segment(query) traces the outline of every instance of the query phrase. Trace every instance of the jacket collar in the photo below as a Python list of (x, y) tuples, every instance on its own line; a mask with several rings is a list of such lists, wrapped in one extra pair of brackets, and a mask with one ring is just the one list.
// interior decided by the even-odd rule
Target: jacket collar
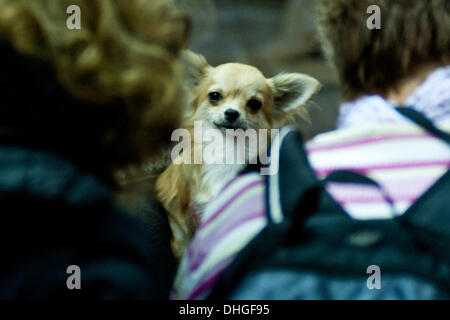
[[(445, 66), (437, 69), (417, 88), (411, 96), (407, 98), (405, 105), (414, 109), (422, 113), (434, 122), (438, 122), (450, 120), (450, 66)], [(388, 101), (377, 95), (366, 95), (352, 102), (345, 102), (341, 106), (337, 124), (338, 129), (360, 126), (378, 123), (401, 123), (409, 121), (395, 111), (396, 102), (392, 101)]]

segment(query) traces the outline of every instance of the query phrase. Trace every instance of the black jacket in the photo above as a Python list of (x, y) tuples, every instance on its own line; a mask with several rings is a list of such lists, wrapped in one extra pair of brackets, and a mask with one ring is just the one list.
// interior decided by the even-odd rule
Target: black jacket
[[(89, 146), (90, 136), (96, 125), (101, 125), (101, 114), (92, 114), (91, 109), (76, 102), (59, 86), (48, 66), (19, 54), (6, 43), (0, 42), (0, 251), (1, 255), (0, 274), (0, 299), (90, 298), (95, 299), (167, 299), (175, 271), (175, 263), (170, 250), (170, 233), (166, 216), (158, 207), (141, 208), (147, 213), (148, 220), (142, 221), (122, 211), (114, 202), (101, 168), (101, 159), (95, 156), (95, 146)], [(81, 289), (69, 289), (66, 283), (71, 274), (66, 272), (70, 265), (77, 265), (81, 271)]]

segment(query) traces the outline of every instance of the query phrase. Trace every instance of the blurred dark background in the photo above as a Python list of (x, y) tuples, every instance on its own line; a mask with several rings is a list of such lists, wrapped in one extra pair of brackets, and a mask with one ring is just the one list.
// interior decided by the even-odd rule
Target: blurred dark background
[(217, 65), (228, 62), (238, 62), (254, 65), (262, 71), (266, 77), (270, 77), (280, 72), (298, 72), (310, 74), (320, 80), (323, 87), (309, 107), (312, 120), (311, 124), (300, 124), (306, 139), (318, 133), (334, 129), (340, 97), (336, 76), (323, 57), (321, 52), (315, 17), (315, 6), (318, 1), (310, 0), (176, 0), (178, 7), (192, 17), (193, 27), (190, 49), (205, 56), (210, 64)]

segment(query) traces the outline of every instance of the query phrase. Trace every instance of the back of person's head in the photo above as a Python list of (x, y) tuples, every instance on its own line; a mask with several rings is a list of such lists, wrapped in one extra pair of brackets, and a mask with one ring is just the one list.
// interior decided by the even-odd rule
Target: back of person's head
[[(418, 68), (428, 64), (445, 65), (450, 63), (450, 1), (446, 0), (321, 0), (319, 12), (319, 20), (324, 50), (336, 69), (341, 82), (344, 100), (352, 100), (364, 94), (385, 94), (389, 89), (398, 85), (401, 80), (414, 74)], [(377, 11), (367, 10), (375, 4), (380, 10), (380, 29), (367, 27), (367, 21)]]
[[(183, 99), (181, 92), (181, 67), (178, 57), (187, 40), (189, 22), (173, 6), (169, 0), (0, 0), (0, 39), (23, 58), (34, 61), (28, 69), (9, 55), (7, 59), (2, 59), (3, 77), (10, 77), (4, 83), (16, 83), (12, 88), (2, 88), (0, 99), (7, 99), (19, 110), (12, 122), (27, 122), (29, 136), (42, 136), (42, 140), (55, 140), (58, 148), (75, 157), (85, 157), (84, 162), (96, 162), (112, 176), (116, 169), (132, 164), (137, 164), (157, 152), (161, 142), (170, 141), (170, 134), (179, 124)], [(47, 66), (55, 81), (73, 102), (66, 100), (52, 85), (51, 77), (45, 74), (45, 68), (36, 67), (34, 62)], [(72, 12), (73, 4), (80, 9), (80, 29), (69, 28)]]

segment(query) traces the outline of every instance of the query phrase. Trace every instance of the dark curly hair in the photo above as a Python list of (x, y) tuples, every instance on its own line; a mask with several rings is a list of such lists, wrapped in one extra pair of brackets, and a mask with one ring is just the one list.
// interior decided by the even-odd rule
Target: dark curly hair
[[(346, 100), (354, 99), (363, 94), (385, 94), (389, 88), (395, 87), (403, 79), (413, 74), (417, 69), (426, 64), (446, 65), (450, 63), (450, 1), (446, 0), (321, 0), (318, 14), (324, 50), (336, 69), (341, 81), (343, 97)], [(366, 22), (369, 17), (367, 10), (370, 5), (377, 5), (381, 10), (381, 29), (370, 30), (366, 26)]]

